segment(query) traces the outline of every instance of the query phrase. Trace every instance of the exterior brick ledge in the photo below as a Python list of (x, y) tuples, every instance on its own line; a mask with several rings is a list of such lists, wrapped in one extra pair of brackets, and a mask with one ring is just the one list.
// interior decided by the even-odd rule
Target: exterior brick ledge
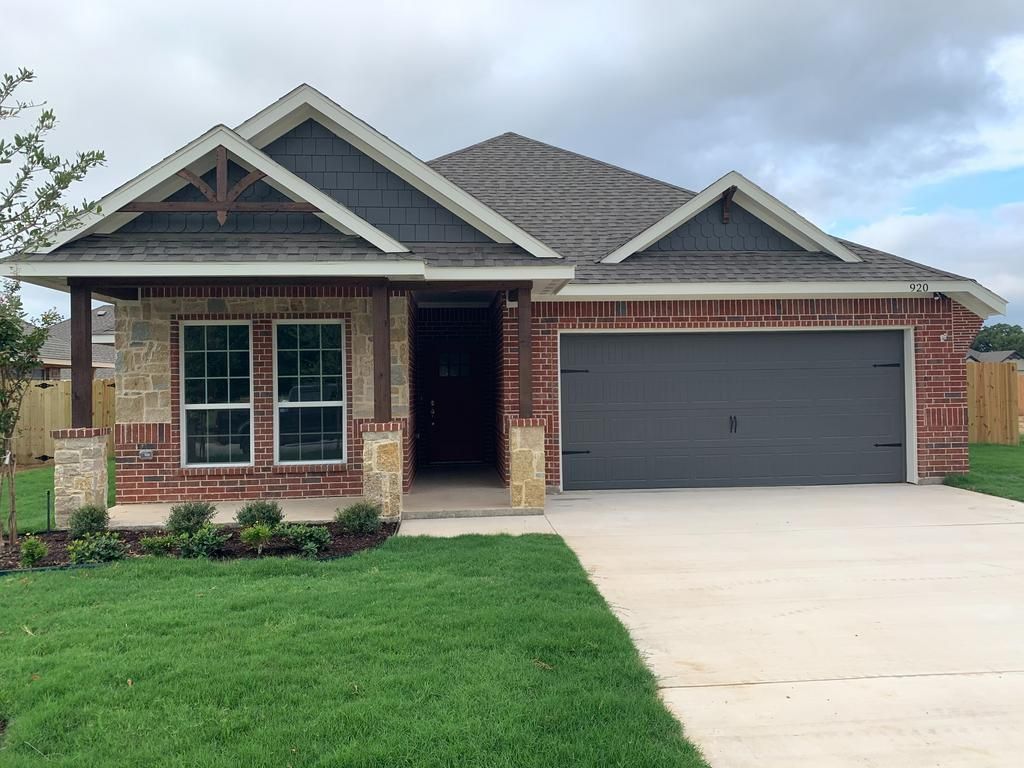
[(277, 464), (270, 467), (271, 474), (300, 474), (342, 472), (351, 469), (349, 463), (333, 462), (309, 464)]
[(547, 419), (544, 417), (533, 417), (529, 418), (514, 416), (508, 416), (507, 419), (509, 427), (537, 427), (546, 428), (547, 424)]
[(111, 431), (108, 427), (89, 427), (87, 428), (68, 428), (53, 430), (50, 435), (55, 439), (70, 439), (87, 438), (108, 437)]
[(357, 425), (360, 432), (392, 432), (401, 431), (404, 427), (403, 423), (399, 421), (391, 421), (389, 422), (364, 422)]

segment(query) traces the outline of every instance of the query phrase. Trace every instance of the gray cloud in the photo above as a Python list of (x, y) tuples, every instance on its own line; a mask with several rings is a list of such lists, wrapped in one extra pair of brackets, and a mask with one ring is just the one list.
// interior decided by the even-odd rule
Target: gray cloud
[(1015, 161), (981, 129), (1024, 123), (1024, 105), (1007, 98), (1004, 74), (991, 67), (992, 55), (1008, 40), (1024, 34), (1024, 4), (997, 0), (967, 6), (958, 2), (768, 3), (739, 0), (729, 3), (458, 3), (438, 1), (431, 3), (229, 4), (182, 2), (172, 7), (138, 3), (32, 4), (4, 14), (0, 35), (6, 70), (26, 64), (40, 75), (33, 92), (53, 104), (62, 122), (56, 145), (61, 149), (105, 148), (110, 164), (84, 183), (81, 194), (100, 196), (216, 123), (236, 124), (301, 81), (308, 81), (425, 159), (509, 129), (691, 187), (699, 188), (736, 167), (819, 223), (882, 219), (897, 212), (908, 188), (960, 168)]

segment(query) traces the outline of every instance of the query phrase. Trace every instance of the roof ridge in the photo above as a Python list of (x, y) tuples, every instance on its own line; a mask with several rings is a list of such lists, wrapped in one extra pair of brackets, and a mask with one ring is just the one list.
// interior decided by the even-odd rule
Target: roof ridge
[(542, 141), (512, 131), (508, 131), (438, 157), (428, 162), (432, 163), (444, 160), (471, 150), (505, 137), (513, 137), (569, 155), (617, 171), (679, 191), (692, 195), (696, 195), (694, 191), (663, 180), (587, 155)]

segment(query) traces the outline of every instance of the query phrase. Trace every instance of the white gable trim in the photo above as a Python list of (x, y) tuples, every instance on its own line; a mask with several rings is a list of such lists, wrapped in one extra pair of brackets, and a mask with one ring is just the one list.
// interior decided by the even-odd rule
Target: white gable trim
[(261, 149), (307, 119), (313, 118), (372, 158), (420, 191), (497, 242), (517, 244), (532, 255), (544, 258), (561, 258), (555, 251), (456, 185), (393, 141), (376, 130), (309, 85), (303, 84), (237, 127), (238, 134)]
[(930, 298), (940, 293), (948, 296), (983, 318), (1006, 313), (1007, 301), (978, 283), (970, 280), (930, 280), (925, 282), (903, 281), (824, 281), (641, 283), (598, 284), (588, 283), (571, 283), (561, 288), (554, 300), (600, 300), (727, 299), (800, 298)]
[(94, 232), (110, 233), (123, 225), (139, 214), (120, 214), (116, 212), (124, 205), (140, 200), (161, 200), (184, 185), (176, 174), (180, 170), (194, 165), (204, 171), (208, 169), (209, 155), (222, 144), (234, 158), (250, 170), (257, 169), (266, 173), (264, 181), (292, 199), (313, 204), (321, 211), (317, 215), (344, 233), (356, 235), (366, 240), (384, 252), (393, 253), (407, 252), (408, 248), (356, 215), (350, 210), (259, 151), (230, 129), (218, 125), (99, 201), (100, 212), (89, 214), (80, 220), (81, 226), (58, 233), (49, 246), (40, 252), (47, 253), (72, 240)]
[(752, 213), (807, 250), (821, 250), (831, 254), (846, 262), (861, 262), (860, 258), (830, 235), (824, 232), (777, 199), (737, 172), (732, 171), (703, 190), (693, 198), (618, 248), (603, 259), (603, 263), (620, 263), (631, 255), (647, 248), (719, 200), (724, 192), (734, 185), (738, 188), (732, 200)]

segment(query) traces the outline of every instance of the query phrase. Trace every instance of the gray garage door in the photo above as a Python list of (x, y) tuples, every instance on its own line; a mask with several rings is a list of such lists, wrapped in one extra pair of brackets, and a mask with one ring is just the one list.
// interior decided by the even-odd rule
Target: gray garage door
[(798, 332), (611, 334), (562, 335), (560, 357), (563, 485), (567, 489), (591, 489), (897, 482), (905, 480), (903, 335), (900, 331)]

